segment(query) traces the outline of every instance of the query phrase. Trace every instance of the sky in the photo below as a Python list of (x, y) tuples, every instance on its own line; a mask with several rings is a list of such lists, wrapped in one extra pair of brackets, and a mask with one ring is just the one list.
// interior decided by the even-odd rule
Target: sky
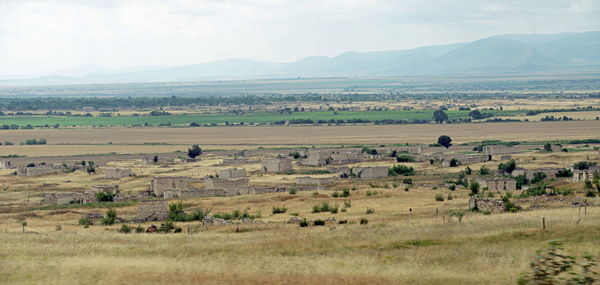
[(473, 0), (222, 0), (52, 0), (0, 0), (0, 77), (84, 73), (99, 68), (119, 69), (138, 66), (174, 66), (199, 63), (232, 58), (245, 58), (268, 61), (287, 62), (314, 55), (333, 56), (349, 51), (369, 51), (406, 49), (429, 45), (470, 41), (498, 34), (517, 33), (552, 33), (600, 30), (600, 1), (596, 0), (511, 0), (501, 1)]

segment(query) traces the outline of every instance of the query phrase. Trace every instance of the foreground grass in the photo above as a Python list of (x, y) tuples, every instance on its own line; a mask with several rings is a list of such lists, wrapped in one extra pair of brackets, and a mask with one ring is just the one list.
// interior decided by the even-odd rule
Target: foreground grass
[[(0, 233), (0, 283), (15, 284), (21, 283), (68, 284), (76, 283), (123, 284), (133, 283), (206, 284), (461, 284), (513, 284), (521, 271), (526, 271), (528, 262), (535, 250), (544, 247), (546, 241), (558, 238), (563, 239), (570, 254), (590, 253), (596, 256), (600, 255), (600, 210), (589, 208), (586, 216), (577, 217), (577, 209), (557, 209), (486, 216), (478, 214), (468, 215), (462, 222), (443, 220), (438, 216), (389, 219), (375, 218), (367, 225), (354, 224), (304, 228), (280, 223), (272, 223), (202, 228), (197, 234), (115, 234), (116, 225), (111, 228), (95, 227), (88, 229), (68, 225), (63, 230), (38, 234), (24, 234), (13, 231)], [(540, 216), (545, 216), (549, 224), (546, 230), (541, 229)], [(196, 224), (188, 222), (183, 228)], [(576, 225), (579, 218), (583, 220)]]

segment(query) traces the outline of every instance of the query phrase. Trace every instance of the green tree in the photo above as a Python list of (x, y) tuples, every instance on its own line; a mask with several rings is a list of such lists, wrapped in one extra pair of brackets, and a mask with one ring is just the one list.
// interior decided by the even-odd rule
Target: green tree
[(198, 146), (200, 145), (193, 145), (192, 148), (188, 149), (188, 157), (194, 159), (202, 154), (202, 149)]
[(437, 141), (438, 144), (444, 146), (446, 148), (450, 148), (448, 147), (452, 146), (452, 141), (451, 137), (450, 137), (446, 135), (443, 135), (439, 137)]
[(448, 116), (444, 111), (440, 110), (436, 110), (433, 114), (433, 118), (434, 122), (438, 123), (442, 123), (448, 120)]

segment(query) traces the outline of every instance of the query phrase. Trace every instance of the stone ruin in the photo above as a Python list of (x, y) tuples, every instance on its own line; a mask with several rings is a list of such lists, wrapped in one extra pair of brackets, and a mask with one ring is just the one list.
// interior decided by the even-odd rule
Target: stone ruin
[(536, 173), (543, 173), (545, 174), (547, 178), (555, 178), (561, 168), (542, 168), (530, 170), (521, 168), (516, 168), (512, 173), (513, 177), (514, 176), (524, 175), (526, 178), (530, 180), (534, 178)]
[(477, 163), (486, 162), (492, 160), (491, 155), (468, 155), (454, 154), (456, 155), (451, 155), (445, 156), (441, 158), (437, 158), (441, 161), (442, 166), (446, 167), (450, 167), (452, 159), (454, 159), (458, 160), (460, 165), (470, 164)]
[(374, 166), (372, 167), (352, 167), (351, 172), (352, 176), (363, 179), (368, 179), (381, 178), (388, 177), (389, 172), (389, 168), (385, 166)]
[(118, 179), (126, 177), (129, 177), (134, 175), (133, 170), (129, 168), (104, 168), (103, 167), (102, 172), (105, 178), (110, 179)]
[(345, 166), (340, 166), (342, 167), (335, 167), (328, 169), (329, 173), (334, 173), (339, 178), (350, 178), (351, 176), (351, 170), (349, 167)]
[(168, 202), (165, 200), (144, 200), (139, 202), (137, 215), (136, 218), (137, 221), (160, 221), (168, 219)]
[(60, 164), (53, 164), (51, 165), (40, 165), (33, 167), (18, 167), (17, 170), (17, 175), (33, 176), (50, 175), (57, 174), (65, 172), (65, 168), (64, 165)]
[(84, 194), (75, 192), (70, 192), (68, 193), (44, 193), (44, 197), (41, 203), (51, 205), (64, 205), (84, 203)]
[(492, 212), (505, 212), (505, 206), (504, 202), (500, 199), (479, 198), (475, 197), (471, 197), (469, 200), (469, 210), (487, 211)]
[(600, 178), (600, 166), (592, 166), (587, 169), (583, 170), (575, 170), (573, 174), (573, 182), (578, 182), (591, 181), (595, 178)]
[(225, 165), (230, 165), (245, 164), (249, 164), (260, 163), (260, 161), (256, 160), (250, 160), (246, 158), (239, 158), (235, 157), (237, 158), (224, 158), (222, 164)]
[(242, 178), (247, 176), (246, 170), (245, 169), (230, 168), (230, 169), (219, 170), (219, 178), (228, 179)]
[(97, 185), (91, 185), (92, 191), (99, 192), (103, 192), (110, 193), (116, 195), (120, 193), (120, 190), (119, 185), (111, 184), (95, 184)]
[(274, 158), (272, 159), (267, 159), (262, 162), (262, 164), (261, 171), (267, 173), (272, 173), (283, 172), (292, 171), (293, 169), (290, 158)]
[(217, 191), (212, 191), (216, 193), (221, 193), (225, 196), (231, 196), (245, 194), (250, 194), (249, 179), (247, 178), (232, 179), (212, 178), (208, 178), (205, 183), (206, 192), (211, 192), (211, 191), (211, 189), (222, 190), (221, 192)]
[(150, 190), (154, 193), (155, 196), (159, 197), (163, 196), (165, 191), (172, 190), (189, 190), (189, 183), (192, 179), (189, 177), (179, 176), (181, 177), (154, 177), (152, 181), (150, 186)]
[(489, 145), (491, 146), (487, 146), (483, 147), (483, 152), (487, 154), (488, 155), (503, 155), (516, 154), (522, 152), (517, 148), (500, 145)]
[(297, 177), (296, 180), (296, 184), (299, 185), (310, 185), (315, 186), (319, 189), (326, 185), (331, 184), (335, 182), (335, 179), (330, 177), (323, 178), (307, 177)]
[(478, 179), (479, 184), (483, 188), (487, 187), (489, 191), (490, 190), (492, 191), (509, 190), (516, 190), (516, 181), (514, 178), (502, 177), (495, 177), (497, 178), (483, 179)]
[(307, 156), (306, 158), (301, 160), (300, 162), (302, 165), (311, 166), (322, 166), (331, 164), (333, 160), (331, 157), (331, 151), (321, 150), (311, 150), (307, 151)]
[(0, 161), (0, 170), (3, 169), (9, 169), (13, 168), (11, 166), (11, 162), (6, 160), (2, 160), (4, 161)]

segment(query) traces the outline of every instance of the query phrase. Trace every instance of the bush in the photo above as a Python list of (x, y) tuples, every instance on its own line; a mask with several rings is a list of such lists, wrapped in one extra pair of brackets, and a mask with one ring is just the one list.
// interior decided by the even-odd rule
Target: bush
[(118, 231), (118, 232), (127, 234), (130, 233), (131, 233), (132, 229), (131, 227), (125, 224), (123, 224), (119, 230)]
[(435, 196), (435, 200), (439, 202), (441, 202), (445, 200), (443, 195), (441, 194), (436, 194)]
[(323, 226), (325, 225), (325, 221), (321, 220), (322, 219), (318, 219), (314, 221), (313, 224), (315, 226)]
[(456, 185), (455, 184), (451, 184), (449, 187), (450, 192), (451, 191), (455, 191), (456, 189)]
[(348, 220), (342, 220), (338, 221), (338, 224), (347, 224), (348, 222)]
[(396, 159), (397, 162), (415, 162), (415, 158), (413, 156), (407, 155), (400, 155), (402, 156), (397, 156)]
[(289, 192), (289, 194), (293, 195), (297, 194), (297, 190), (295, 189), (290, 189)]
[(516, 168), (516, 163), (514, 159), (512, 159), (507, 162), (503, 163), (502, 163), (498, 165), (498, 169), (506, 173), (512, 173)]
[(327, 202), (323, 202), (319, 205), (317, 205), (313, 206), (313, 210), (312, 211), (313, 213), (328, 212), (332, 211), (335, 207), (337, 212), (337, 205), (334, 205), (336, 206), (331, 205)]
[(549, 245), (546, 249), (536, 251), (535, 255), (530, 263), (532, 272), (527, 274), (523, 274), (518, 280), (517, 284), (521, 285), (532, 284), (595, 284), (597, 277), (596, 268), (597, 264), (591, 255), (585, 255), (581, 257), (580, 262), (577, 257), (566, 255), (562, 242), (557, 240), (549, 241)]
[(522, 186), (527, 185), (529, 182), (526, 176), (524, 175), (519, 175), (514, 177), (516, 181), (516, 188), (518, 189), (522, 189)]
[(93, 220), (90, 219), (86, 217), (83, 217), (79, 219), (79, 224), (81, 225), (88, 226), (93, 225)]
[(483, 175), (482, 176), (490, 174), (490, 170), (485, 166), (481, 166), (479, 171), (479, 175)]
[(187, 215), (184, 211), (182, 202), (176, 202), (178, 203), (169, 204), (168, 215), (170, 221), (187, 221), (191, 220), (191, 217)]
[(370, 214), (375, 213), (375, 210), (372, 208), (367, 208), (366, 213), (366, 214)]
[(280, 207), (276, 207), (276, 206), (272, 208), (272, 214), (280, 214), (285, 213), (287, 212), (287, 208), (284, 206)]
[(502, 200), (504, 203), (504, 208), (506, 211), (514, 213), (514, 212), (518, 212), (520, 209), (520, 207), (515, 204), (511, 201), (510, 200), (510, 196), (508, 195), (504, 195), (506, 196), (502, 196)]
[(342, 197), (348, 197), (352, 194), (350, 194), (350, 190), (346, 188), (344, 189), (343, 190), (341, 196)]
[(142, 226), (138, 225), (135, 229), (135, 232), (138, 233), (142, 233), (144, 232), (144, 228)]
[(580, 162), (575, 163), (573, 167), (578, 170), (587, 170), (589, 167), (597, 165), (597, 162), (582, 161)]
[(453, 157), (450, 161), (450, 167), (456, 167), (460, 165), (461, 163), (458, 159), (454, 158)]
[(453, 200), (454, 197), (450, 194), (447, 195), (447, 200)]
[(392, 166), (389, 170), (389, 176), (399, 176), (397, 175), (411, 176), (415, 174), (414, 168), (409, 166), (401, 165), (394, 165), (396, 166)]
[(299, 225), (301, 227), (308, 227), (309, 224), (308, 223), (306, 220), (304, 220), (300, 222)]
[(99, 202), (112, 202), (114, 201), (114, 197), (115, 195), (109, 192), (104, 191), (96, 193), (96, 198), (98, 201)]
[(404, 180), (403, 178), (403, 183), (406, 184), (413, 184), (413, 182), (411, 178), (405, 178)]
[(344, 203), (344, 207), (347, 208), (351, 208), (351, 201), (349, 200), (345, 200)]
[(573, 175), (573, 173), (569, 168), (559, 169), (556, 175), (558, 177), (572, 177)]
[(101, 223), (104, 225), (112, 225), (116, 222), (116, 218), (117, 216), (116, 212), (113, 208), (109, 208), (109, 209), (106, 214), (101, 220)]
[(479, 193), (480, 188), (480, 184), (478, 182), (474, 181), (470, 183), (469, 188), (471, 192), (470, 195), (475, 195)]
[(363, 225), (364, 225), (368, 224), (368, 220), (365, 218), (361, 218), (360, 220), (360, 224)]

